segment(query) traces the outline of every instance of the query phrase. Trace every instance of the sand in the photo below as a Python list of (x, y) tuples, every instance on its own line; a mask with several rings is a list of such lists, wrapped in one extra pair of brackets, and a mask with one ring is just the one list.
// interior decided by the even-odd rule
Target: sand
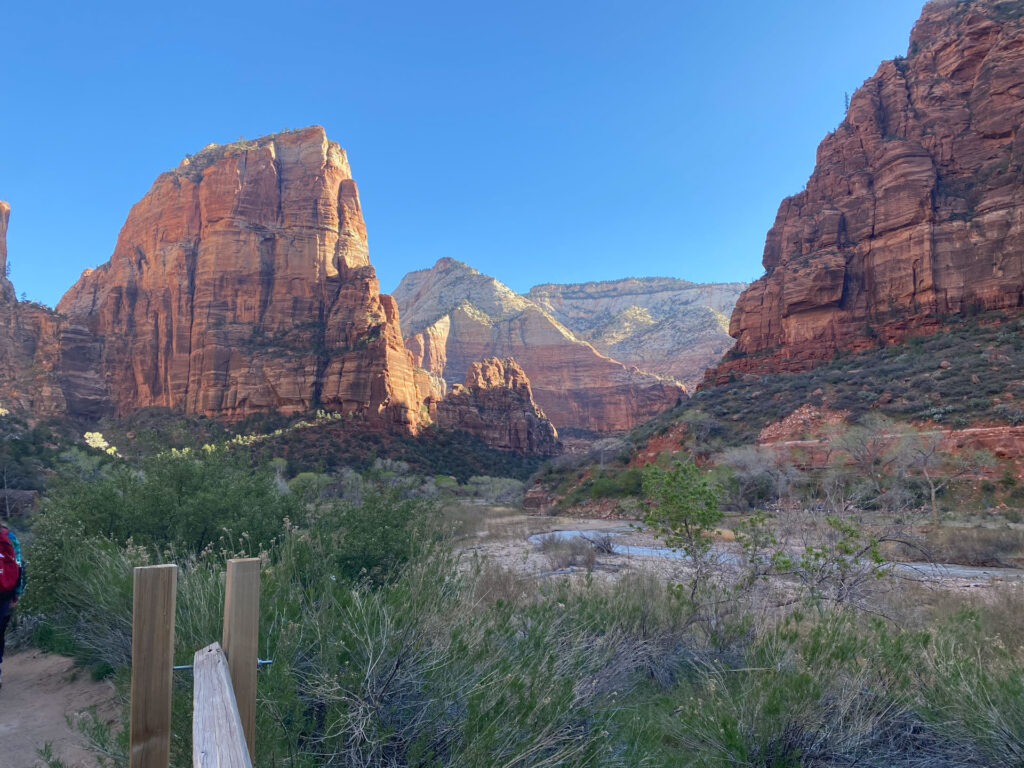
[(84, 713), (94, 706), (99, 717), (112, 724), (117, 718), (114, 687), (109, 681), (93, 681), (87, 670), (75, 668), (72, 659), (32, 650), (6, 654), (3, 666), (3, 685), (0, 691), (0, 768), (34, 768), (45, 765), (36, 752), (49, 742), (54, 757), (61, 759), (68, 768), (94, 768), (97, 764), (95, 757), (84, 749), (84, 739), (73, 726)]

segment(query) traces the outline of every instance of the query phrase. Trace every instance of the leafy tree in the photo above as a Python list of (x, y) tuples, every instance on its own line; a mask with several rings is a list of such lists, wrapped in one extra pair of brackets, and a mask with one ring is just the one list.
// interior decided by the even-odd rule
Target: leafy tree
[(690, 586), (691, 600), (711, 575), (712, 565), (711, 551), (713, 530), (723, 517), (718, 504), (718, 488), (708, 474), (691, 462), (677, 462), (665, 470), (652, 464), (643, 470), (642, 490), (649, 501), (649, 508), (643, 522), (656, 531), (670, 547), (680, 550), (693, 564), (694, 576)]
[(377, 584), (388, 582), (416, 555), (423, 552), (430, 542), (432, 527), (437, 534), (437, 526), (431, 526), (435, 509), (430, 501), (410, 495), (401, 484), (391, 486), (379, 482), (366, 484), (358, 499), (351, 501), (338, 501), (321, 511), (321, 516), (314, 526), (314, 534), (331, 544), (324, 548), (331, 553), (339, 575), (351, 580), (364, 580)]

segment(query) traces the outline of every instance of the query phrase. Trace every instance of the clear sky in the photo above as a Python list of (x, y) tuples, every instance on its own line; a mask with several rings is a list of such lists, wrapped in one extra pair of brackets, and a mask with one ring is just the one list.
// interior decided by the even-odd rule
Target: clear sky
[(262, 2), (7, 2), (0, 13), (0, 192), (13, 208), (8, 243), (15, 288), (52, 306), (84, 269), (107, 261), (130, 206), (146, 193), (156, 176), (205, 145), (320, 123), (346, 149), (361, 192), (372, 256), (384, 290), (392, 290), (406, 271), (430, 266), (443, 255), (458, 258), (522, 291), (535, 284), (663, 274), (699, 281), (752, 280), (760, 275), (764, 236), (783, 197), (801, 190), (813, 166), (816, 145), (842, 118), (844, 101), (883, 60), (904, 52), (922, 0), (799, 0), (708, 2), (689, 0), (401, 0)]

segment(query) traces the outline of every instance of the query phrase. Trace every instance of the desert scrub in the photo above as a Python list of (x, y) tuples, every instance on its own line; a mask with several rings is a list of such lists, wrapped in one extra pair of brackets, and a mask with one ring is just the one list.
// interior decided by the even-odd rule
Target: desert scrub
[(927, 766), (934, 765), (987, 766), (974, 741), (951, 734), (940, 721), (932, 719), (916, 673), (934, 647), (930, 633), (903, 631), (850, 615), (827, 614), (812, 621), (795, 615), (751, 644), (739, 658), (704, 660), (691, 676), (669, 691), (646, 691), (640, 717), (624, 721), (631, 734), (631, 760), (647, 759), (657, 764), (675, 763), (698, 766), (802, 766), (806, 765)]
[[(711, 552), (709, 534), (720, 518), (714, 484), (701, 468), (688, 464), (646, 471), (652, 519), (670, 543), (703, 562), (699, 583), (672, 587), (651, 574), (624, 574), (615, 584), (584, 576), (573, 581), (520, 576), (481, 560), (463, 561), (433, 531), (442, 530), (429, 503), (417, 498), (398, 475), (353, 483), (345, 499), (314, 497), (302, 522), (285, 519), (262, 552), (259, 655), (275, 662), (260, 672), (257, 713), (257, 766), (415, 766), (419, 768), (566, 766), (946, 765), (961, 768), (1020, 764), (1022, 664), (1019, 600), (936, 614), (905, 630), (907, 616), (889, 610), (895, 622), (877, 618), (882, 609), (849, 599), (850, 585), (874, 578), (873, 539), (849, 521), (836, 521), (832, 538), (798, 556), (780, 557), (767, 515), (737, 531), (754, 576), (784, 572), (801, 600), (766, 610), (771, 594), (757, 591), (757, 577), (733, 587)], [(36, 543), (50, 602), (35, 602), (40, 630), (65, 641), (84, 663), (108, 663), (123, 694), (127, 680), (131, 567), (172, 557), (180, 566), (175, 656), (182, 663), (220, 634), (224, 560), (247, 547), (227, 538), (194, 554), (83, 531), (84, 520), (59, 514), (39, 519)], [(190, 765), (190, 676), (175, 677), (172, 766)], [(124, 743), (94, 731), (115, 765), (123, 765)]]
[[(715, 645), (690, 619), (693, 612), (679, 594), (651, 575), (631, 574), (616, 584), (524, 581), (509, 574), (497, 575), (485, 563), (466, 569), (443, 547), (419, 554), (385, 581), (345, 579), (330, 556), (331, 540), (292, 528), (268, 553), (263, 575), (259, 651), (276, 662), (259, 673), (257, 766), (535, 766), (935, 765), (966, 766), (1010, 765), (1020, 742), (1021, 649), (1006, 647), (992, 636), (982, 611), (929, 621), (928, 630), (904, 629), (860, 612), (824, 609), (759, 626), (726, 648)], [(219, 561), (183, 561), (179, 579), (177, 658), (183, 659), (218, 635), (223, 593)], [(99, 558), (87, 541), (80, 556), (110, 574), (111, 601), (80, 619), (87, 624), (110, 623), (110, 614), (129, 615), (129, 595), (115, 583), (131, 570), (112, 549)], [(176, 677), (174, 765), (189, 764), (189, 677)]]
[(595, 546), (583, 536), (576, 536), (569, 538), (562, 537), (555, 533), (551, 533), (540, 538), (540, 549), (547, 559), (551, 570), (558, 571), (571, 567), (580, 566), (589, 571), (593, 569), (596, 563), (597, 552)]
[[(732, 381), (697, 391), (687, 402), (652, 419), (634, 430), (628, 438), (636, 446), (680, 422), (687, 424), (687, 445), (701, 456), (754, 442), (763, 427), (783, 418), (805, 403), (849, 411), (852, 421), (874, 410), (901, 421), (921, 419), (954, 428), (984, 421), (1011, 425), (1024, 423), (1020, 408), (999, 401), (998, 395), (1011, 393), (1020, 398), (1020, 367), (1015, 363), (1024, 348), (1024, 319), (991, 313), (971, 318), (955, 318), (938, 334), (907, 339), (907, 343), (861, 353), (841, 354), (832, 361), (807, 372), (736, 375)], [(953, 363), (948, 369), (941, 368), (942, 362)]]

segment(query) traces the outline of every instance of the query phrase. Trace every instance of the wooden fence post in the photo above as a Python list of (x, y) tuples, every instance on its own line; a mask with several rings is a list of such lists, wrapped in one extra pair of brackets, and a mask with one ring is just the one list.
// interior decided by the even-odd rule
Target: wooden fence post
[(257, 677), (260, 574), (260, 560), (256, 558), (230, 559), (227, 564), (226, 588), (222, 644), (227, 657), (229, 672), (250, 758), (255, 761), (254, 739)]
[(172, 668), (173, 664), (177, 569), (174, 564), (134, 568), (133, 576), (133, 611), (130, 728), (130, 768), (167, 768), (169, 763), (171, 724)]

